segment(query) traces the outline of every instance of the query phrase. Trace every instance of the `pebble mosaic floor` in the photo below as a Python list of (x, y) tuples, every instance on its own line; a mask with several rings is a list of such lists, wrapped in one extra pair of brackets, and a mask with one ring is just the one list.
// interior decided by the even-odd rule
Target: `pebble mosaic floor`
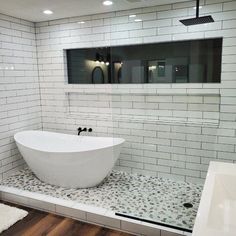
[[(114, 171), (97, 187), (85, 189), (68, 189), (47, 184), (39, 180), (28, 168), (20, 171), (14, 175), (2, 181), (0, 184), (4, 186), (18, 188), (23, 190), (45, 194), (55, 197), (74, 201), (90, 205), (106, 208), (106, 209), (136, 217), (154, 221), (191, 230), (193, 227), (199, 204), (202, 190), (202, 185), (189, 183), (154, 177), (126, 173), (118, 171)], [(187, 202), (193, 204), (193, 208), (186, 208), (182, 205)]]

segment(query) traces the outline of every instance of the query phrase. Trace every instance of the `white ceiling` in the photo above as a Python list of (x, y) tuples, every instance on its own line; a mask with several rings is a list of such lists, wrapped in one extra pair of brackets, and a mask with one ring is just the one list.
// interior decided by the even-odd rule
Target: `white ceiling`
[[(136, 8), (143, 7), (173, 3), (181, 2), (190, 0), (113, 0), (114, 4), (111, 6), (103, 6), (102, 1), (104, 0), (0, 0), (0, 13), (12, 16), (31, 21), (36, 22), (51, 20), (69, 17), (78, 16), (109, 12), (121, 10), (127, 10)], [(53, 10), (54, 14), (49, 16), (43, 14), (42, 12), (47, 9)]]

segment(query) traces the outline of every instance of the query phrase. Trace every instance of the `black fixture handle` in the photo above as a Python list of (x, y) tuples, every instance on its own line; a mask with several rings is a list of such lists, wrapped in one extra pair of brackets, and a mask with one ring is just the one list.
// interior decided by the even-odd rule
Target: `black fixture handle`
[(80, 126), (78, 129), (78, 131), (85, 131), (86, 133), (87, 129), (86, 127), (82, 129)]
[(85, 128), (80, 127), (76, 130), (78, 130), (78, 134), (79, 136), (81, 132), (92, 132), (93, 131), (92, 128), (89, 128), (89, 129), (85, 127)]
[(80, 126), (78, 129), (78, 134), (79, 136), (81, 132), (87, 132), (87, 128), (86, 127), (82, 129)]

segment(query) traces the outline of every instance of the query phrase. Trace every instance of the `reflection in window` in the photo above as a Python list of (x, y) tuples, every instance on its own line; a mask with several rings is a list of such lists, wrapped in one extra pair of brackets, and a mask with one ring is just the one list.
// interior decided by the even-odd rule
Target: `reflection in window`
[(222, 43), (221, 37), (216, 39), (196, 40), (179, 42), (161, 43), (137, 45), (98, 48), (76, 49), (67, 50), (67, 57), (68, 77), (69, 83), (73, 84), (114, 83), (199, 83), (220, 83), (221, 67)]

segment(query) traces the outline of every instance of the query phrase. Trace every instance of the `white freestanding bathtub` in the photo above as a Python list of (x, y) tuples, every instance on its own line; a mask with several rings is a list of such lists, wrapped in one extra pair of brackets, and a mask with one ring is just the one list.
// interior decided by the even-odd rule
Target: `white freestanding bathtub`
[(121, 147), (125, 140), (120, 138), (98, 137), (80, 136), (40, 131), (25, 131), (15, 134), (14, 138), (19, 150), (27, 164), (39, 179), (47, 183), (68, 188), (86, 188), (95, 186), (102, 182), (105, 177), (109, 174), (118, 158), (120, 153)]

